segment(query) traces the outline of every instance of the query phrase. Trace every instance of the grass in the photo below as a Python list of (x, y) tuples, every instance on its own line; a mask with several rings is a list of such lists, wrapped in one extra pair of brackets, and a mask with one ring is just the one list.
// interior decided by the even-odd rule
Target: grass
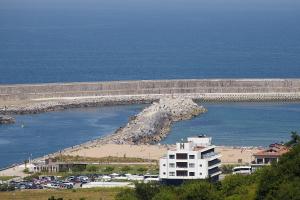
[(82, 199), (89, 200), (113, 200), (118, 192), (122, 189), (120, 188), (91, 188), (93, 189), (60, 190), (26, 190), (22, 191), (4, 192), (0, 192), (0, 199), (7, 200), (48, 200), (52, 195), (56, 198), (62, 198), (65, 200), (78, 200)]
[(0, 181), (6, 181), (11, 179), (16, 177), (14, 176), (0, 176)]
[(159, 171), (158, 166), (152, 165), (88, 165), (86, 170), (90, 170), (86, 172), (90, 173), (92, 172), (95, 173), (108, 174), (115, 173), (122, 174), (126, 173), (137, 174), (144, 174), (148, 172), (148, 173), (153, 174), (158, 174)]
[(76, 156), (64, 155), (60, 155), (62, 156), (57, 156), (54, 158), (56, 161), (71, 162), (91, 162), (96, 163), (94, 162), (101, 163), (110, 163), (114, 162), (121, 163), (125, 163), (142, 162), (157, 162), (156, 160), (152, 160), (139, 158), (129, 157), (123, 156), (125, 157), (115, 157), (111, 156), (99, 158), (90, 157)]

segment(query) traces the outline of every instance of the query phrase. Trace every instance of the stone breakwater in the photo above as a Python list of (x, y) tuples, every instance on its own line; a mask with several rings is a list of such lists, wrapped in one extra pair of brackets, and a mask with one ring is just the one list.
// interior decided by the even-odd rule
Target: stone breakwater
[(184, 98), (162, 98), (159, 102), (155, 102), (150, 106), (146, 108), (141, 112), (137, 115), (132, 118), (127, 125), (117, 130), (113, 135), (109, 136), (102, 141), (107, 141), (107, 143), (122, 144), (150, 144), (157, 143), (165, 137), (169, 131), (172, 123), (177, 121), (189, 119), (202, 113), (207, 112), (205, 108), (193, 102), (192, 99)]
[(163, 95), (168, 94), (207, 94), (220, 93), (224, 94), (229, 93), (235, 93), (239, 94), (248, 93), (258, 93), (262, 94), (267, 93), (300, 93), (300, 79), (181, 79), (179, 80), (151, 80), (129, 81), (118, 81), (96, 82), (68, 83), (31, 84), (4, 85), (0, 85), (0, 101), (24, 101), (28, 100), (52, 98), (67, 97), (105, 96), (130, 95), (146, 95), (159, 94)]
[(38, 99), (31, 101), (24, 101), (15, 103), (5, 102), (0, 103), (0, 114), (4, 115), (23, 114), (33, 114), (45, 112), (62, 110), (72, 108), (96, 107), (99, 106), (126, 105), (131, 104), (149, 104), (158, 101), (162, 98), (169, 98), (173, 97), (178, 98), (189, 98), (195, 101), (200, 102), (273, 102), (277, 101), (282, 102), (300, 102), (300, 93), (206, 93), (204, 94), (192, 93), (190, 94), (159, 94), (137, 95), (126, 95), (104, 96), (97, 96), (75, 97), (63, 97), (42, 99)]
[(3, 124), (10, 124), (15, 123), (15, 118), (8, 116), (0, 116), (0, 125)]

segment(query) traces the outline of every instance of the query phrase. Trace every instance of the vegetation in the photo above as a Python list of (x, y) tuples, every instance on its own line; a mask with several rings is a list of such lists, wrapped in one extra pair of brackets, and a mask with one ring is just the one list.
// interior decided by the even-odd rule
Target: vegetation
[(7, 185), (9, 184), (0, 184), (0, 192), (7, 191), (12, 191), (16, 189), (12, 186)]
[(291, 133), (291, 140), (285, 144), (286, 146), (290, 147), (295, 145), (300, 144), (300, 135), (296, 134), (298, 133), (294, 131), (292, 132)]
[(28, 168), (25, 168), (23, 171), (24, 173), (29, 174), (30, 173)]
[(127, 199), (132, 200), (208, 200), (271, 200), (300, 200), (300, 144), (299, 135), (293, 131), (291, 141), (286, 144), (292, 147), (292, 149), (281, 157), (278, 163), (274, 163), (270, 166), (265, 167), (248, 176), (242, 175), (229, 175), (225, 177), (225, 179), (217, 183), (211, 183), (207, 180), (188, 181), (179, 186), (169, 186), (152, 183), (148, 184), (138, 183), (135, 189), (127, 189), (118, 193), (116, 197), (117, 200), (123, 200)]
[(17, 176), (0, 176), (0, 181), (6, 181), (16, 177)]
[(96, 163), (94, 162), (101, 163), (122, 163), (147, 162), (156, 162), (156, 160), (143, 159), (141, 158), (126, 157), (126, 155), (125, 155), (122, 157), (115, 157), (111, 156), (99, 158), (89, 157), (77, 156), (65, 155), (61, 155), (54, 158), (54, 159), (58, 161), (69, 162), (91, 162)]
[(221, 170), (223, 174), (231, 174), (234, 167), (238, 166), (239, 165), (231, 164), (225, 164), (221, 166)]
[(7, 200), (12, 200), (16, 199), (23, 200), (41, 200), (54, 199), (59, 200), (57, 199), (66, 200), (84, 200), (82, 199), (91, 200), (111, 200), (115, 199), (116, 194), (121, 190), (118, 188), (94, 188), (92, 189), (85, 189), (63, 190), (26, 190), (22, 191), (4, 192), (0, 192), (0, 199)]

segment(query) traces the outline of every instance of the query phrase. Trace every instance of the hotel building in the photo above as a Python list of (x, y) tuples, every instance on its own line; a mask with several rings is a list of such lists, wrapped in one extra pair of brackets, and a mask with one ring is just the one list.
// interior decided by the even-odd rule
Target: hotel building
[(215, 152), (215, 146), (211, 144), (211, 137), (206, 137), (205, 135), (201, 135), (196, 137), (188, 137), (186, 141), (182, 141), (176, 144), (176, 149), (172, 150), (168, 150), (167, 155), (160, 159), (160, 178), (162, 182), (169, 184), (181, 184), (184, 180), (195, 179), (206, 179), (208, 178), (214, 181), (218, 180), (221, 173), (219, 166), (222, 164), (220, 159), (221, 155)]

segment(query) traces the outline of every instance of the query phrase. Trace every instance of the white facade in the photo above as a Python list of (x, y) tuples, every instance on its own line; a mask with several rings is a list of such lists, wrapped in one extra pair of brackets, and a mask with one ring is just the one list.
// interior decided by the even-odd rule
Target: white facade
[(160, 179), (177, 179), (181, 180), (190, 179), (195, 179), (218, 178), (221, 173), (219, 167), (221, 164), (220, 157), (222, 155), (215, 153), (215, 146), (211, 144), (211, 138), (204, 136), (199, 136), (197, 137), (191, 137), (187, 138), (187, 141), (183, 142), (176, 143), (176, 149), (168, 151), (166, 156), (160, 159)]

